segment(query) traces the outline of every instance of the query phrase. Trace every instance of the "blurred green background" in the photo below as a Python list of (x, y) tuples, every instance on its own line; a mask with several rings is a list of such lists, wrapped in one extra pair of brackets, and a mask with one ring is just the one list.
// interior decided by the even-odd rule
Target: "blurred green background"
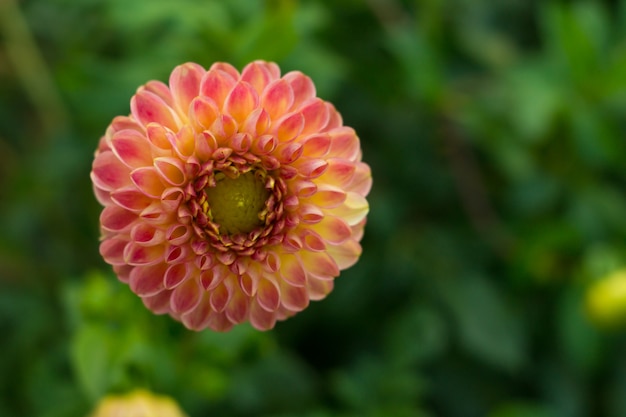
[[(103, 395), (143, 387), (174, 397), (190, 416), (329, 417), (533, 417), (626, 416), (626, 333), (623, 321), (608, 327), (593, 322), (584, 305), (587, 289), (610, 271), (626, 265), (626, 1), (436, 0), (178, 0), (2, 0), (0, 12), (0, 416), (84, 417)], [(153, 316), (114, 275), (98, 254), (98, 205), (92, 193), (89, 172), (96, 144), (113, 116), (129, 113), (129, 101), (136, 88), (150, 79), (166, 80), (175, 65), (191, 60), (208, 67), (215, 61), (229, 61), (239, 68), (258, 58), (277, 61), (284, 72), (297, 68), (312, 77), (322, 98), (332, 101), (361, 138), (365, 160), (372, 166), (374, 181), (361, 261), (338, 278), (332, 295), (264, 334), (242, 325), (229, 333), (191, 332), (167, 317)]]

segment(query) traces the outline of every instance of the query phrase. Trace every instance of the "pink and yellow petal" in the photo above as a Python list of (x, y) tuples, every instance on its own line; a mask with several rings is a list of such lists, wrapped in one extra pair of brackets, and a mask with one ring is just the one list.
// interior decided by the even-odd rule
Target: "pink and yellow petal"
[(194, 63), (186, 63), (175, 68), (171, 74), (169, 80), (169, 84), (172, 94), (175, 107), (178, 111), (180, 116), (186, 119), (189, 113), (189, 108), (192, 101), (199, 93), (201, 81), (206, 71), (202, 66)]

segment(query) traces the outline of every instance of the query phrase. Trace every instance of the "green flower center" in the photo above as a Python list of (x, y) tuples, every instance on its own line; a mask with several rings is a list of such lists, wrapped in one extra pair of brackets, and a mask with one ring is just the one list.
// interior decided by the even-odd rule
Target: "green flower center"
[(265, 217), (265, 203), (271, 193), (265, 186), (264, 181), (252, 172), (248, 172), (232, 178), (220, 173), (216, 174), (216, 185), (205, 190), (212, 220), (220, 226), (220, 233), (227, 234), (247, 233), (262, 225)]

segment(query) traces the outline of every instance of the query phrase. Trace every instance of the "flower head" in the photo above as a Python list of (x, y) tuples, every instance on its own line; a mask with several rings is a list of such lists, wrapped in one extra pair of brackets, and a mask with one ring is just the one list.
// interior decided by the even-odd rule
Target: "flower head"
[(610, 273), (601, 279), (595, 282), (587, 289), (586, 295), (586, 305), (588, 313), (593, 322), (600, 326), (611, 327), (622, 325), (626, 323), (626, 269), (619, 269)]
[(98, 405), (96, 409), (89, 417), (186, 417), (175, 401), (169, 397), (156, 395), (144, 390), (139, 389), (125, 395), (111, 395), (104, 398)]
[(366, 198), (371, 186), (371, 170), (361, 159), (360, 141), (352, 128), (343, 126), (341, 117), (332, 104), (317, 98), (312, 80), (298, 71), (281, 75), (277, 64), (256, 60), (240, 72), (227, 63), (215, 63), (208, 71), (193, 62), (176, 67), (169, 78), (169, 86), (157, 81), (147, 82), (131, 99), (131, 116), (116, 116), (99, 143), (91, 173), (97, 199), (104, 207), (100, 218), (102, 237), (100, 252), (116, 273), (156, 314), (167, 313), (191, 329), (227, 330), (236, 324), (248, 321), (256, 328), (265, 329), (307, 307), (310, 300), (321, 300), (332, 290), (334, 277), (357, 261), (368, 207)]

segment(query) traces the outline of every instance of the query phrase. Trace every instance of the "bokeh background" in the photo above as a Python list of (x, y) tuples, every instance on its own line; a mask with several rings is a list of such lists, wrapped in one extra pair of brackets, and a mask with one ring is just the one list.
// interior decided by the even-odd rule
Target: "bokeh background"
[[(269, 417), (541, 417), (626, 416), (626, 299), (611, 289), (590, 307), (589, 293), (607, 274), (626, 265), (626, 1), (438, 0), (177, 0), (1, 0), (0, 5), (0, 416), (78, 417), (87, 415), (104, 395), (141, 387), (173, 397), (190, 416)], [(276, 61), (285, 72), (298, 68), (312, 77), (322, 98), (332, 101), (361, 138), (365, 160), (372, 166), (374, 181), (361, 261), (341, 275), (331, 296), (264, 334), (244, 325), (228, 333), (191, 332), (167, 317), (152, 315), (98, 256), (98, 207), (88, 176), (96, 144), (113, 116), (129, 113), (129, 99), (137, 87), (150, 79), (166, 80), (173, 66), (191, 60), (208, 67), (215, 61), (229, 61), (238, 68), (257, 58)]]

